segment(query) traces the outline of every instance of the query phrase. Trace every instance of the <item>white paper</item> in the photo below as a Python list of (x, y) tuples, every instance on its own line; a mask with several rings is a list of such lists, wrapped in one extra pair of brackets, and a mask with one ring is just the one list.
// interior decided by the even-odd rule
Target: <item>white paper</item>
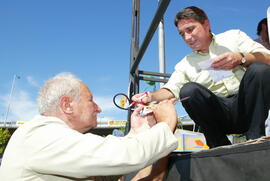
[(214, 62), (212, 61), (214, 60), (211, 59), (198, 63), (199, 67), (204, 70), (208, 70), (209, 71), (212, 78), (214, 82), (217, 82), (225, 78), (232, 76), (232, 71), (230, 70), (215, 69), (210, 65)]

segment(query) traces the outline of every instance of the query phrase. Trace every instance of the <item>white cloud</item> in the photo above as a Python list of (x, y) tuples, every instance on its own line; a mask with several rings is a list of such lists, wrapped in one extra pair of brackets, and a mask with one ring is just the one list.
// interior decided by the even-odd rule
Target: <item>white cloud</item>
[(113, 103), (112, 96), (94, 96), (94, 101), (101, 107), (102, 111), (102, 113), (98, 115), (104, 120), (104, 119), (111, 120), (119, 120), (126, 119), (127, 113), (127, 111), (122, 110), (116, 107)]
[(107, 111), (112, 109), (116, 107), (115, 106), (113, 103), (112, 97), (106, 96), (108, 97), (104, 96), (100, 97), (102, 96), (94, 96), (94, 101), (101, 107), (103, 111)]
[[(3, 107), (7, 110), (9, 104), (10, 103), (10, 107), (7, 119), (7, 121), (27, 121), (33, 118), (34, 115), (38, 114), (37, 106), (36, 101), (31, 99), (28, 93), (22, 90), (20, 90), (20, 91), (12, 96), (12, 98), (10, 102), (9, 102), (9, 97), (7, 96), (9, 95), (0, 97), (2, 104), (1, 102), (1, 107)], [(5, 113), (5, 117), (2, 117), (5, 119), (7, 111)]]
[[(16, 94), (13, 94), (12, 97), (10, 104), (10, 107), (8, 115), (7, 121), (27, 121), (31, 119), (36, 115), (38, 114), (38, 110), (36, 101), (32, 98), (31, 98), (29, 93), (23, 90), (21, 90), (16, 92)], [(124, 120), (126, 119), (127, 111), (124, 111), (119, 109), (113, 104), (112, 99), (110, 96), (95, 96), (94, 99), (97, 104), (101, 107), (102, 111), (98, 116), (100, 120)], [(0, 107), (3, 111), (0, 121), (4, 120), (6, 115), (7, 109), (9, 102), (9, 95), (4, 95), (6, 96), (0, 96)]]
[(28, 83), (34, 87), (39, 87), (39, 85), (34, 79), (32, 76), (27, 76), (26, 78)]

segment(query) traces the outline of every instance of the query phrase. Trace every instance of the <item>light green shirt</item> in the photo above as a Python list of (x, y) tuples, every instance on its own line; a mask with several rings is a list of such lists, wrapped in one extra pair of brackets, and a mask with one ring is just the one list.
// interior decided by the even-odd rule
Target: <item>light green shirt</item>
[(175, 70), (171, 76), (169, 80), (163, 87), (169, 89), (173, 93), (176, 98), (179, 98), (179, 94), (181, 89), (183, 85), (189, 82), (196, 82), (206, 87), (215, 94), (219, 96), (225, 97), (236, 94), (239, 88), (240, 82), (246, 70), (244, 66), (238, 66), (232, 69), (232, 75), (216, 82), (214, 82), (212, 76), (208, 70), (202, 70), (197, 63), (211, 59), (212, 59), (221, 54), (227, 52), (238, 52), (247, 53), (262, 52), (270, 54), (270, 51), (268, 50), (260, 44), (254, 41), (243, 32), (239, 30), (230, 30), (223, 33), (216, 35), (213, 34), (213, 39), (210, 45), (209, 49), (209, 53), (204, 53), (195, 51), (190, 54), (186, 56), (175, 66)]

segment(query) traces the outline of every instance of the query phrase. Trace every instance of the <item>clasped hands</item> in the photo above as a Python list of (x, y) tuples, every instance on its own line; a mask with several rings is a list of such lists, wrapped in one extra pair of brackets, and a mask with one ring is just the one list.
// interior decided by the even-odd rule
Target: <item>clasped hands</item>
[(173, 130), (174, 132), (177, 122), (177, 112), (174, 106), (174, 104), (176, 100), (174, 99), (165, 100), (160, 102), (161, 103), (151, 105), (152, 112), (149, 113), (145, 115), (141, 114), (141, 111), (144, 109), (145, 105), (149, 99), (150, 101), (149, 96), (145, 97), (141, 100), (134, 98), (137, 103), (136, 107), (137, 106), (131, 116), (131, 128), (130, 132), (135, 133), (141, 132), (150, 128), (156, 124), (162, 122), (163, 122), (167, 123), (172, 132)]

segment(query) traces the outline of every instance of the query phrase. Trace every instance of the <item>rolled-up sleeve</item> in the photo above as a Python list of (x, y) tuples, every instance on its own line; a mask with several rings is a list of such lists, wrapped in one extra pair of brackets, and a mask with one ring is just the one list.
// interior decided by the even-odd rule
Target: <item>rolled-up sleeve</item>
[(249, 53), (260, 52), (270, 54), (270, 50), (269, 50), (259, 43), (251, 39), (246, 33), (239, 30), (234, 30), (238, 33), (235, 33), (238, 39), (238, 44), (239, 52), (251, 52)]

